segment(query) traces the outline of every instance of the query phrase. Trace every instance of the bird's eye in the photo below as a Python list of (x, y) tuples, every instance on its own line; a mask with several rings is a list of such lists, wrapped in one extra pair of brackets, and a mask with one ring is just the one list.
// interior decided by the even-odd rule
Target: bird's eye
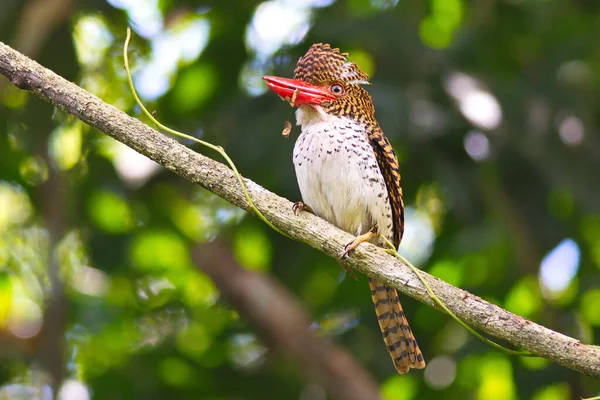
[(344, 89), (342, 85), (340, 84), (333, 84), (332, 86), (331, 84), (330, 90), (333, 94), (337, 95), (341, 95), (344, 94)]

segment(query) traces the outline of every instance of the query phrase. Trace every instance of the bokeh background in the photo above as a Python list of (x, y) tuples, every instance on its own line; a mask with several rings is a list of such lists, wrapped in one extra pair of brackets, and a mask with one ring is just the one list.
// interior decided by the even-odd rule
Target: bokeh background
[[(592, 1), (543, 0), (337, 0), (1, 0), (0, 39), (119, 108), (141, 118), (126, 84), (121, 53), (127, 24), (134, 30), (131, 52), (135, 83), (144, 101), (168, 125), (224, 147), (245, 176), (292, 201), (299, 200), (291, 156), (297, 126), (287, 140), (280, 135), (285, 120), (293, 120), (293, 110), (267, 90), (260, 77), (265, 74), (291, 76), (296, 60), (314, 42), (327, 42), (346, 51), (370, 75), (378, 120), (400, 156), (407, 210), (407, 229), (400, 251), (422, 269), (516, 313), (588, 343), (600, 342), (600, 46), (600, 3)], [(222, 299), (212, 282), (195, 267), (189, 253), (200, 244), (218, 240), (243, 267), (275, 275), (313, 315), (315, 331), (343, 345), (378, 380), (384, 399), (566, 400), (600, 394), (599, 382), (540, 359), (509, 358), (476, 340), (443, 314), (407, 298), (402, 303), (429, 364), (427, 370), (396, 376), (381, 338), (364, 276), (359, 282), (345, 278), (337, 263), (305, 245), (282, 238), (259, 221), (107, 137), (0, 79), (0, 399), (50, 398), (52, 382), (60, 380), (58, 399), (327, 399), (322, 388), (306, 380), (295, 366), (268, 350), (243, 319)], [(193, 145), (199, 151), (216, 158), (212, 152)]]

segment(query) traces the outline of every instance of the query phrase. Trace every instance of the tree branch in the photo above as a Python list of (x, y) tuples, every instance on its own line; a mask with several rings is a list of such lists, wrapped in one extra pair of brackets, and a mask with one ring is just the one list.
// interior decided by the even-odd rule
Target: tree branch
[[(197, 153), (149, 127), (41, 66), (0, 42), (0, 73), (4, 75), (16, 86), (52, 103), (83, 121), (150, 158), (186, 179), (204, 187), (238, 207), (248, 210), (248, 205), (231, 170), (222, 164)], [(585, 345), (574, 339), (527, 320), (427, 274), (422, 273), (425, 279), (443, 302), (461, 319), (486, 333), (566, 367), (600, 379), (600, 348)], [(296, 239), (306, 243), (332, 257), (338, 257), (341, 249), (353, 237), (316, 216), (305, 213), (295, 216), (291, 209), (292, 203), (270, 192), (251, 181), (246, 179), (250, 194), (256, 205), (273, 224)], [(359, 247), (346, 263), (353, 268), (367, 275), (378, 279), (423, 303), (434, 306), (422, 285), (408, 267), (376, 246), (366, 244)]]

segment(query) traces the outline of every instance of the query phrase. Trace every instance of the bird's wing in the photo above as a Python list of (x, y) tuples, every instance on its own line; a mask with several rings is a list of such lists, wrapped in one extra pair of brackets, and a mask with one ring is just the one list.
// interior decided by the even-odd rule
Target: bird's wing
[[(423, 369), (426, 365), (422, 353), (409, 326), (395, 289), (387, 286), (383, 282), (369, 278), (372, 297), (381, 331), (384, 339), (397, 371), (401, 374), (408, 372), (410, 368)], [(374, 151), (379, 167), (387, 186), (393, 219), (393, 243), (397, 249), (402, 238), (404, 226), (404, 206), (401, 185), (401, 178), (398, 161), (391, 144), (377, 125), (369, 135), (370, 142)]]
[(392, 211), (393, 223), (393, 242), (396, 249), (399, 245), (404, 231), (404, 205), (401, 184), (401, 178), (398, 161), (394, 151), (389, 141), (385, 136), (380, 127), (376, 126), (369, 135), (369, 139), (377, 159), (379, 167), (384, 178), (387, 188)]

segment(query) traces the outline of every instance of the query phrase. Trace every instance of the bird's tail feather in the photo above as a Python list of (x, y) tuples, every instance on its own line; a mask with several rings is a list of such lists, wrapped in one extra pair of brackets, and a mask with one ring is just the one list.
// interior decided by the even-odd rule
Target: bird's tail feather
[(426, 365), (422, 354), (418, 346), (404, 313), (395, 289), (390, 287), (386, 287), (383, 283), (369, 278), (369, 283), (372, 297), (381, 331), (387, 347), (398, 373), (402, 374), (408, 372), (410, 368), (422, 369)]

